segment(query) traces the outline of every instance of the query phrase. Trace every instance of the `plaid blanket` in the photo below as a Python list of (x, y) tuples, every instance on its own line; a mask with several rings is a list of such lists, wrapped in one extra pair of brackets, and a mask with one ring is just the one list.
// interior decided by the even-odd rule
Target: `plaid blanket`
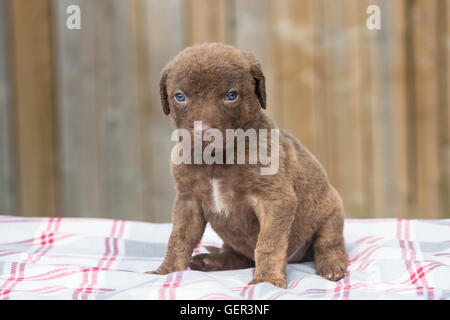
[[(0, 216), (0, 299), (260, 299), (450, 299), (450, 220), (359, 219), (347, 219), (345, 223), (345, 237), (349, 259), (348, 276), (337, 282), (328, 281), (316, 275), (313, 263), (289, 264), (287, 268), (288, 289), (281, 289), (267, 283), (247, 286), (252, 277), (254, 269), (213, 272), (203, 272), (187, 270), (162, 276), (147, 274), (143, 272), (155, 269), (161, 262), (171, 230), (171, 224), (157, 224), (117, 220), (73, 218), (30, 218), (7, 216)], [(194, 253), (207, 252), (204, 246), (221, 246), (221, 240), (208, 225), (203, 238)]]

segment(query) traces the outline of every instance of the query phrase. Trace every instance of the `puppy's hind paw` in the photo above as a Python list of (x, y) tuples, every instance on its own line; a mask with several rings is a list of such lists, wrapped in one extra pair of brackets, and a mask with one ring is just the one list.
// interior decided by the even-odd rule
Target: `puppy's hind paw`
[(219, 254), (199, 254), (191, 258), (190, 268), (193, 270), (202, 271), (215, 271), (222, 270), (224, 269), (222, 256)]

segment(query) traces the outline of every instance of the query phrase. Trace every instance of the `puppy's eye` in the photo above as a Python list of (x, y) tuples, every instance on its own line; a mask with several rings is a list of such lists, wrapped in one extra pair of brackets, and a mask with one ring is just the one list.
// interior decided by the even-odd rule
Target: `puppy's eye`
[(179, 93), (175, 94), (175, 99), (179, 102), (184, 102), (186, 99), (185, 95), (182, 93)]
[(230, 101), (236, 100), (238, 96), (238, 93), (235, 91), (229, 91), (226, 95), (226, 96), (225, 100)]

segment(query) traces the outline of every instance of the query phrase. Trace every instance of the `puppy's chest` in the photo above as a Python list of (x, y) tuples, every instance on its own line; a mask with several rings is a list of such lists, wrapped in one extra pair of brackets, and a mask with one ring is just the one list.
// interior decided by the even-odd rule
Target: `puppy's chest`
[(209, 182), (208, 191), (203, 200), (203, 209), (206, 217), (209, 221), (218, 219), (221, 220), (228, 219), (236, 215), (236, 211), (242, 211), (246, 206), (246, 202), (245, 193), (239, 191), (233, 186), (224, 182), (222, 179), (211, 179)]

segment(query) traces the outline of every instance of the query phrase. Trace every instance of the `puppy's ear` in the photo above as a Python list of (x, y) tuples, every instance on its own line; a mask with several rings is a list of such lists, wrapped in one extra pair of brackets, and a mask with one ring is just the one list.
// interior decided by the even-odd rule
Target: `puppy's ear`
[(169, 115), (170, 111), (167, 89), (166, 84), (168, 73), (168, 68), (164, 68), (164, 69), (161, 76), (160, 83), (160, 94), (161, 102), (163, 109), (164, 113), (167, 115)]
[(245, 57), (246, 56), (250, 63), (250, 72), (255, 81), (255, 93), (257, 96), (261, 106), (264, 110), (266, 107), (266, 96), (265, 79), (261, 66), (259, 62), (253, 54), (249, 52), (244, 52)]

